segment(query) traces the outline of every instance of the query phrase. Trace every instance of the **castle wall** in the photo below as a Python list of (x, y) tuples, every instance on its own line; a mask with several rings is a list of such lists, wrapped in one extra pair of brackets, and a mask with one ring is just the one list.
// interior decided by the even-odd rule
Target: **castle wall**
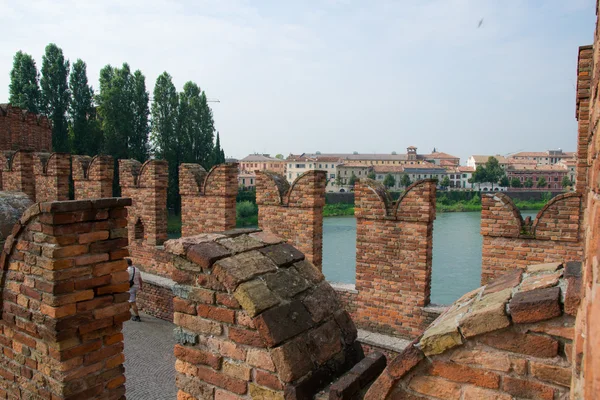
[(10, 151), (0, 152), (0, 165), (2, 169), (2, 188), (6, 191), (18, 191), (27, 194), (32, 201), (36, 201), (36, 194), (33, 161), (33, 152), (28, 150), (19, 150), (17, 151)]
[(421, 333), (425, 327), (428, 319), (422, 308), (429, 304), (431, 284), (433, 222), (435, 218), (435, 199), (436, 185), (434, 180), (419, 181), (408, 187), (406, 193), (394, 204), (382, 184), (369, 180), (360, 180), (355, 187), (356, 204), (355, 215), (357, 219), (356, 274), (356, 310), (352, 316), (358, 327), (395, 336), (413, 337)]
[(71, 171), (70, 158), (72, 157), (67, 153), (34, 153), (33, 158), (33, 168), (35, 184), (36, 202), (59, 201), (64, 201), (69, 200), (69, 178)]
[(509, 197), (501, 193), (482, 195), (481, 232), (483, 236), (482, 259), (482, 284), (518, 267), (522, 268), (529, 264), (536, 263), (572, 261), (580, 260), (583, 254), (583, 244), (580, 233), (581, 213), (581, 195), (577, 193), (569, 193), (560, 195), (552, 199), (537, 215), (533, 222), (523, 220), (519, 211)]
[(14, 151), (24, 149), (41, 152), (51, 152), (52, 142), (52, 133), (51, 124), (47, 117), (34, 114), (8, 104), (0, 104), (0, 151)]
[(2, 301), (3, 311), (0, 334), (0, 349), (3, 355), (0, 365), (0, 396), (8, 398), (80, 399), (89, 398), (119, 398), (125, 394), (125, 387), (122, 325), (129, 317), (127, 264), (123, 258), (127, 255), (127, 233), (119, 229), (120, 221), (125, 221), (129, 199), (99, 199), (101, 200), (38, 203), (28, 209), (7, 239), (0, 260), (2, 268)]
[(307, 259), (320, 269), (322, 265), (323, 229), (323, 209), (325, 202), (326, 175), (324, 171), (309, 171), (297, 178), (290, 187), (285, 177), (275, 173), (263, 171), (256, 171), (256, 200), (258, 207), (258, 224), (260, 229), (286, 239), (306, 255)]
[(179, 187), (181, 199), (182, 236), (193, 236), (201, 233), (225, 231), (236, 227), (236, 198), (238, 190), (237, 176), (238, 170), (238, 163), (216, 165), (207, 173), (199, 164), (180, 164), (179, 169)]
[(83, 199), (105, 198), (113, 196), (114, 162), (111, 156), (98, 155), (94, 157), (76, 155), (72, 157), (72, 175), (74, 183), (75, 197), (76, 200)]

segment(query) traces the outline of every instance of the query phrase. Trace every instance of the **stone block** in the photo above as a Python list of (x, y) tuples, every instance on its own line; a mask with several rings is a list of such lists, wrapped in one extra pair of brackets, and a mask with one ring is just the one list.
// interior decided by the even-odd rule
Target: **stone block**
[(342, 350), (342, 340), (338, 326), (333, 319), (314, 329), (309, 332), (307, 341), (310, 354), (313, 359), (318, 365), (322, 365)]
[(524, 292), (517, 292), (510, 302), (509, 306), (513, 322), (520, 323), (531, 323), (553, 318), (561, 315), (560, 298), (560, 288), (556, 287), (532, 290)]
[(558, 269), (562, 267), (562, 263), (558, 262), (554, 262), (552, 263), (545, 263), (541, 264), (529, 265), (526, 269), (527, 273), (536, 274), (536, 273), (545, 272), (554, 272), (558, 270)]
[(249, 280), (259, 275), (270, 272), (275, 272), (277, 268), (273, 261), (263, 255), (259, 252), (254, 250), (221, 260), (214, 264), (214, 273), (222, 284), (229, 290), (232, 291), (241, 283)]
[(218, 261), (218, 260), (231, 255), (231, 252), (224, 247), (214, 242), (208, 242), (204, 243), (193, 245), (188, 248), (186, 256), (191, 261), (206, 269), (212, 266), (214, 262)]
[(507, 289), (511, 289), (519, 285), (523, 274), (523, 269), (518, 268), (513, 271), (505, 274), (489, 283), (485, 287), (483, 294), (484, 296), (488, 294), (498, 292)]
[(238, 286), (234, 293), (235, 298), (249, 316), (254, 317), (265, 310), (278, 304), (281, 301), (270, 291), (265, 282), (258, 280), (254, 280), (252, 281), (243, 283)]
[(313, 284), (317, 284), (324, 280), (324, 276), (320, 270), (307, 260), (303, 260), (294, 264), (294, 269), (296, 269), (300, 275)]
[(304, 254), (291, 245), (287, 243), (278, 244), (266, 247), (259, 250), (261, 253), (268, 257), (280, 267), (284, 266), (288, 266), (296, 262), (304, 260)]
[(265, 245), (269, 245), (278, 244), (284, 242), (284, 240), (278, 236), (268, 232), (260, 231), (262, 232), (258, 232), (250, 233), (249, 235), (250, 237), (259, 241), (265, 244)]
[(282, 345), (271, 350), (272, 359), (277, 369), (280, 379), (284, 382), (292, 382), (310, 372), (314, 366), (310, 359), (307, 341), (304, 336), (300, 336)]
[(337, 299), (337, 295), (328, 282), (322, 282), (303, 298), (302, 302), (311, 315), (313, 320), (318, 323), (341, 308)]
[(465, 338), (467, 338), (504, 328), (510, 325), (510, 321), (505, 312), (505, 303), (496, 303), (469, 313), (463, 316), (459, 322), (460, 331)]
[(254, 319), (255, 325), (269, 347), (274, 346), (313, 327), (313, 322), (311, 316), (301, 302), (296, 301), (286, 304), (281, 304), (265, 311)]
[(246, 252), (252, 250), (258, 249), (264, 246), (263, 243), (245, 234), (243, 234), (238, 236), (221, 239), (218, 240), (218, 243), (226, 248), (230, 251), (234, 253), (241, 253)]
[(558, 282), (562, 275), (563, 271), (561, 270), (556, 272), (548, 274), (535, 274), (531, 275), (524, 279), (519, 288), (519, 292), (523, 292), (555, 286), (559, 283)]
[(302, 277), (298, 273), (295, 269), (281, 269), (273, 274), (266, 274), (263, 278), (268, 286), (274, 293), (283, 298), (291, 298), (309, 288), (309, 283)]
[(249, 390), (250, 398), (258, 400), (284, 400), (284, 395), (282, 392), (274, 391), (274, 390), (259, 386), (253, 383), (249, 383)]

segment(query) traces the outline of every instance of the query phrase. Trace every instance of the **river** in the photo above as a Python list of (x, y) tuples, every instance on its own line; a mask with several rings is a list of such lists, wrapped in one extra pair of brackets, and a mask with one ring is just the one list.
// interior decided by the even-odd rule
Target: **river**
[[(447, 213), (437, 213), (433, 233), (433, 262), (431, 303), (438, 304), (451, 304), (463, 294), (480, 286), (482, 247), (482, 238), (480, 234), (480, 212), (449, 212)], [(354, 217), (329, 217), (324, 219), (323, 236), (323, 271), (327, 279), (331, 282), (355, 283), (355, 267), (356, 221)], [(530, 216), (535, 219), (536, 211), (523, 211), (523, 217)]]

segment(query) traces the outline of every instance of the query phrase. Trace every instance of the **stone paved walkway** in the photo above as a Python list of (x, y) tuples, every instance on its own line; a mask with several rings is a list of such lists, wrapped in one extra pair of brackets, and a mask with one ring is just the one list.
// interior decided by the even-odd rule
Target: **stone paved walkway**
[(175, 359), (173, 352), (174, 345), (173, 332), (174, 324), (141, 313), (142, 323), (130, 321), (125, 322), (123, 331), (124, 335), (125, 370), (126, 382), (126, 395), (128, 400), (175, 400), (177, 396), (177, 390), (175, 384), (175, 373), (174, 369)]

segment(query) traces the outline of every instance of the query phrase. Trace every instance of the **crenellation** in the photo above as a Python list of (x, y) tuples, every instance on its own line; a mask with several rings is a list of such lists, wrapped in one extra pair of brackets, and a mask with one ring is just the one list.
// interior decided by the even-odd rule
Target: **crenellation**
[(71, 158), (70, 154), (66, 153), (34, 153), (33, 165), (35, 182), (36, 197), (36, 201), (40, 202), (55, 201), (64, 201), (69, 200), (69, 178), (71, 170), (70, 162)]
[(9, 150), (14, 151), (24, 149), (41, 152), (51, 152), (52, 142), (52, 132), (50, 120), (46, 116), (38, 115), (8, 104), (0, 104), (0, 151), (5, 151)]
[(29, 150), (19, 150), (17, 151), (5, 151), (0, 153), (0, 164), (3, 170), (2, 175), (2, 186), (4, 191), (15, 191), (22, 192), (28, 195), (32, 201), (36, 201), (36, 194), (33, 161), (33, 152)]
[(114, 161), (111, 156), (101, 155), (97, 155), (93, 157), (76, 155), (72, 156), (72, 175), (74, 183), (75, 195), (75, 200), (112, 197), (113, 193), (114, 165)]

